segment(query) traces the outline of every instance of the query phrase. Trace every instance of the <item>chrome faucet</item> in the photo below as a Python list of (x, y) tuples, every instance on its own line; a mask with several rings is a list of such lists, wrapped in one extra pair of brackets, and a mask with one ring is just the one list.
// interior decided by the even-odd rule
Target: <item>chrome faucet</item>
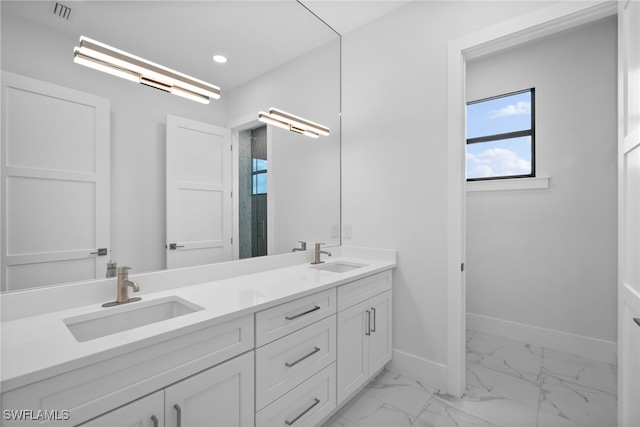
[(301, 246), (300, 248), (296, 247), (293, 248), (292, 252), (301, 251), (306, 251), (306, 242), (304, 241), (300, 241), (298, 242), (302, 245)]
[(318, 264), (323, 263), (325, 262), (320, 259), (321, 255), (321, 254), (325, 254), (331, 257), (331, 253), (328, 251), (321, 250), (321, 245), (324, 245), (324, 243), (316, 243), (315, 246), (314, 261), (310, 264)]
[(117, 296), (116, 301), (109, 302), (102, 305), (102, 307), (109, 307), (132, 302), (141, 300), (140, 297), (129, 298), (128, 293), (128, 288), (131, 287), (134, 292), (138, 292), (140, 289), (137, 283), (129, 280), (128, 277), (128, 271), (132, 268), (124, 266), (122, 267), (118, 267), (117, 272)]

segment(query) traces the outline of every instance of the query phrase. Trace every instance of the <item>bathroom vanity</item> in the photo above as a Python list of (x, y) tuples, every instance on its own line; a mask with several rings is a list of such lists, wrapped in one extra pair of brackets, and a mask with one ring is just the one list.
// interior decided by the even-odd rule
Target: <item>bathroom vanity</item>
[(239, 425), (318, 425), (329, 417), (378, 373), (391, 358), (392, 270), (395, 266), (394, 251), (391, 256), (367, 258), (338, 256), (316, 266), (305, 263), (144, 294), (141, 301), (109, 308), (93, 304), (2, 322), (2, 399), (3, 425), (68, 425), (99, 426), (134, 425), (150, 426)]

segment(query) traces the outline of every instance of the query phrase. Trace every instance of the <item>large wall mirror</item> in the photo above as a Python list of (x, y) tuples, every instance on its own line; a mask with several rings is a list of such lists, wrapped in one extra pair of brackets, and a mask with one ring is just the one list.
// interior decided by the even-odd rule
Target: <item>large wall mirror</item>
[[(288, 253), (302, 241), (331, 245), (340, 245), (340, 36), (309, 11), (302, 2), (292, 0), (264, 1), (5, 1), (1, 1), (1, 65), (4, 76), (17, 76), (108, 100), (109, 187), (107, 256), (98, 254), (69, 261), (56, 258), (76, 236), (90, 252), (101, 248), (92, 246), (93, 235), (76, 230), (71, 223), (58, 228), (53, 221), (57, 216), (72, 222), (64, 209), (72, 209), (64, 196), (54, 197), (55, 192), (43, 190), (48, 200), (37, 199), (23, 189), (29, 186), (25, 176), (12, 180), (3, 175), (2, 244), (2, 292), (105, 277), (107, 260), (132, 267), (132, 274), (250, 257)], [(215, 254), (169, 262), (168, 232), (167, 169), (175, 159), (167, 157), (168, 117), (228, 129), (232, 149), (230, 173), (232, 210), (222, 234), (232, 240), (231, 249), (224, 257)], [(82, 35), (221, 87), (221, 98), (204, 105), (79, 65), (73, 62), (73, 50)], [(19, 98), (3, 84), (3, 169), (12, 169), (17, 156), (37, 152), (41, 160), (66, 143), (56, 139), (56, 132), (48, 132), (45, 151), (30, 143), (18, 149), (10, 145), (17, 132), (36, 133), (44, 116), (58, 129), (72, 129), (73, 118), (59, 119), (53, 110), (50, 115), (45, 104)], [(330, 127), (330, 135), (315, 139), (257, 121), (259, 111), (277, 108)], [(32, 268), (20, 263), (31, 253), (39, 253), (43, 247), (50, 252)], [(229, 60), (224, 65), (211, 60), (214, 54), (224, 54)], [(20, 105), (22, 115), (7, 113), (12, 106)], [(207, 228), (187, 219), (194, 230)], [(99, 257), (105, 261), (92, 266), (89, 262)], [(206, 215), (193, 215), (206, 222)], [(59, 228), (52, 234), (43, 231)]]

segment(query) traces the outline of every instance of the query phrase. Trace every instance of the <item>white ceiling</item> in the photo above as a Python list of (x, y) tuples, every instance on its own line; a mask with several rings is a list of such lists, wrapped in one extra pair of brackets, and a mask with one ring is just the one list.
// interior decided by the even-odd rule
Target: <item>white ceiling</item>
[[(25, 19), (67, 34), (70, 40), (69, 57), (81, 34), (133, 54), (219, 86), (224, 90), (229, 90), (335, 39), (337, 34), (294, 0), (224, 1), (220, 0), (168, 1), (58, 0), (73, 9), (69, 21), (52, 14), (54, 1), (19, 1), (1, 0), (2, 19)], [(303, 0), (304, 5), (338, 32), (344, 34), (408, 2), (405, 1), (346, 0)], [(211, 59), (213, 54), (225, 54), (230, 59), (227, 64), (216, 64)]]
[(409, 0), (301, 0), (303, 4), (340, 34), (345, 34), (388, 13), (397, 8), (409, 2)]

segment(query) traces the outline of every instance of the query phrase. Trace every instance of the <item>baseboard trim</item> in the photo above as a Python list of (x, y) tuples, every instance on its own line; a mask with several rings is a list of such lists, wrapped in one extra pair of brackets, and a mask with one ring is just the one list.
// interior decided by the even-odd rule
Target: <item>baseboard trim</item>
[(466, 313), (466, 329), (483, 333), (505, 337), (541, 347), (572, 354), (579, 355), (603, 362), (610, 363), (616, 363), (617, 355), (617, 343), (579, 335), (534, 326), (490, 317), (471, 313)]
[(386, 369), (390, 371), (407, 377), (425, 384), (444, 390), (446, 389), (446, 385), (447, 369), (446, 365), (438, 363), (393, 348), (392, 359), (386, 366)]

